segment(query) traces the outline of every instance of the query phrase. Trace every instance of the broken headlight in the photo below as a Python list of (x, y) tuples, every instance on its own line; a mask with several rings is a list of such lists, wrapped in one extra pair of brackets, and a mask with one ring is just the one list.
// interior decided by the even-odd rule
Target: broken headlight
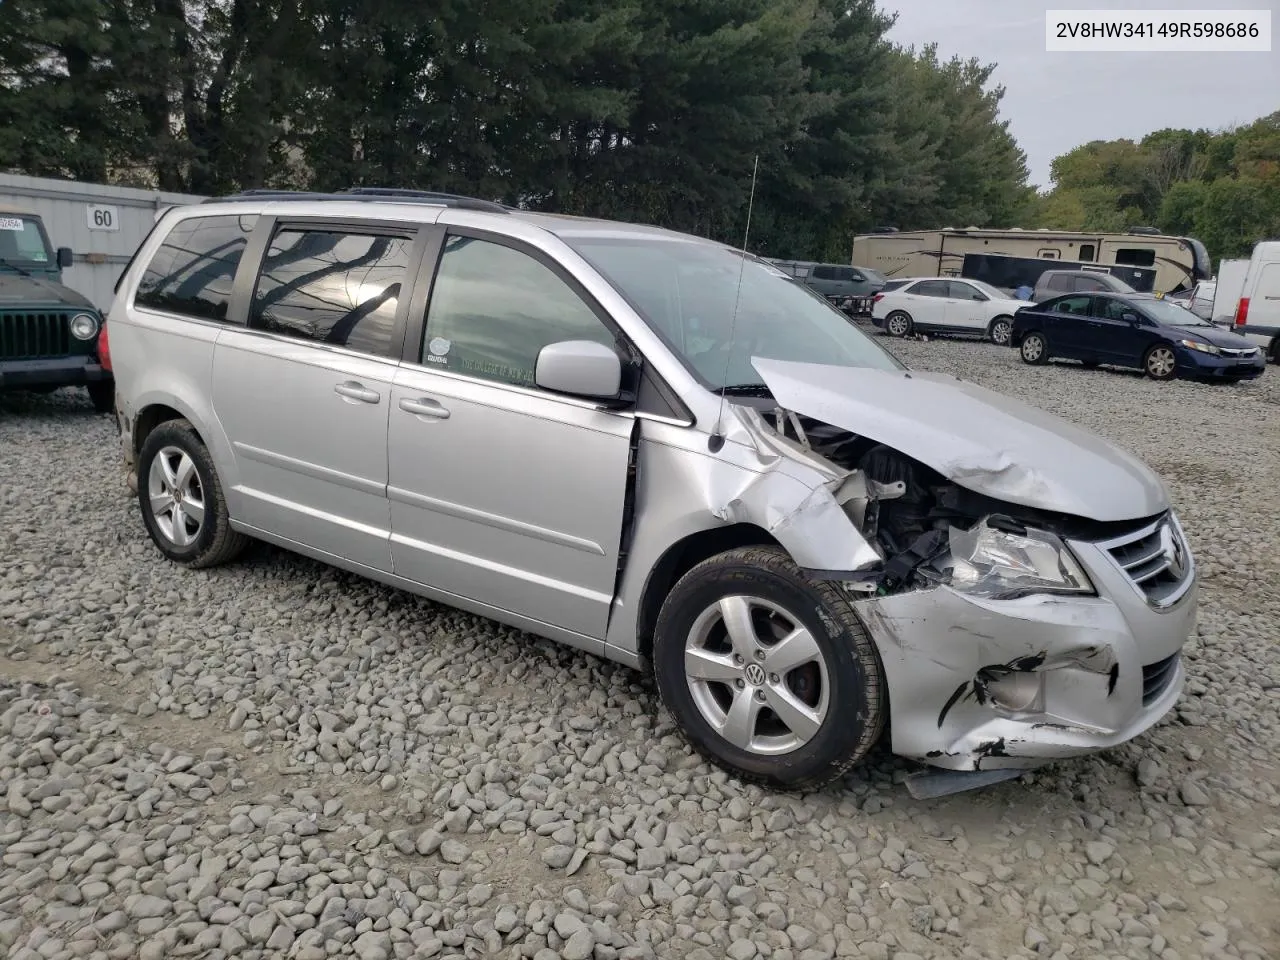
[(1013, 532), (992, 526), (985, 520), (966, 531), (952, 526), (949, 539), (952, 563), (950, 586), (962, 592), (990, 599), (1009, 599), (1035, 593), (1062, 593), (1093, 594), (1094, 589), (1085, 572), (1059, 537), (1046, 531), (1031, 529)]

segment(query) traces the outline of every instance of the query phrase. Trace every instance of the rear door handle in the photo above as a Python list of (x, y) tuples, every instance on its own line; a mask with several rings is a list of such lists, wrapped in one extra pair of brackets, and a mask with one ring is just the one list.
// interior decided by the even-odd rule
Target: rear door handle
[(362, 384), (356, 381), (346, 381), (335, 385), (334, 392), (342, 397), (366, 403), (377, 404), (380, 400), (380, 395), (377, 391), (367, 388)]
[(438, 402), (429, 398), (410, 398), (406, 397), (399, 400), (399, 408), (414, 415), (440, 420), (449, 419), (450, 411)]

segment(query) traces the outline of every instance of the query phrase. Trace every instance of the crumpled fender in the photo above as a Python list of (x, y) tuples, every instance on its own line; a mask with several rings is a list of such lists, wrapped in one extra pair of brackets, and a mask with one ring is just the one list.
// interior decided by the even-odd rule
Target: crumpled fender
[(711, 469), (709, 477), (709, 506), (716, 517), (727, 522), (748, 522), (767, 530), (802, 568), (823, 571), (862, 571), (882, 562), (880, 550), (864, 537), (855, 523), (863, 516), (870, 497), (862, 474), (844, 470), (772, 430), (755, 409), (731, 404), (726, 413), (735, 419), (745, 441), (754, 444), (755, 461), (750, 472), (731, 465)]

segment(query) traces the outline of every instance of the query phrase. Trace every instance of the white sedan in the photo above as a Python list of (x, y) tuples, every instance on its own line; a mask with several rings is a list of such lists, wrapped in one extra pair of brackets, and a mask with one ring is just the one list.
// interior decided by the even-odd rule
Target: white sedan
[(1014, 312), (1030, 304), (981, 281), (956, 278), (912, 278), (892, 281), (873, 298), (872, 323), (893, 336), (902, 337), (915, 331), (984, 336), (999, 345), (1009, 345)]

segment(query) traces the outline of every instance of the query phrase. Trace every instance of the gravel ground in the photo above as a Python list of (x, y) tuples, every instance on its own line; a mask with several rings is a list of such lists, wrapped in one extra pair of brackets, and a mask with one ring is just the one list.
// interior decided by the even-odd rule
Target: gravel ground
[(1166, 478), (1203, 569), (1202, 620), (1189, 655), (1190, 687), (1175, 714), (1138, 742), (987, 789), (930, 802), (913, 802), (900, 783), (911, 768), (882, 752), (840, 787), (797, 798), (742, 785), (696, 759), (656, 706), (652, 686), (633, 672), (264, 546), (229, 568), (193, 573), (166, 563), (149, 542), (120, 475), (115, 430), (79, 393), (0, 397), (0, 956), (26, 958), (531, 957), (540, 960), (920, 958), (1280, 957), (1280, 514), (1280, 369), (1246, 385), (1157, 384), (1132, 374), (1067, 366), (1024, 368), (1013, 351), (965, 341), (895, 344), (908, 362), (977, 380), (1090, 426), (1138, 453)]

